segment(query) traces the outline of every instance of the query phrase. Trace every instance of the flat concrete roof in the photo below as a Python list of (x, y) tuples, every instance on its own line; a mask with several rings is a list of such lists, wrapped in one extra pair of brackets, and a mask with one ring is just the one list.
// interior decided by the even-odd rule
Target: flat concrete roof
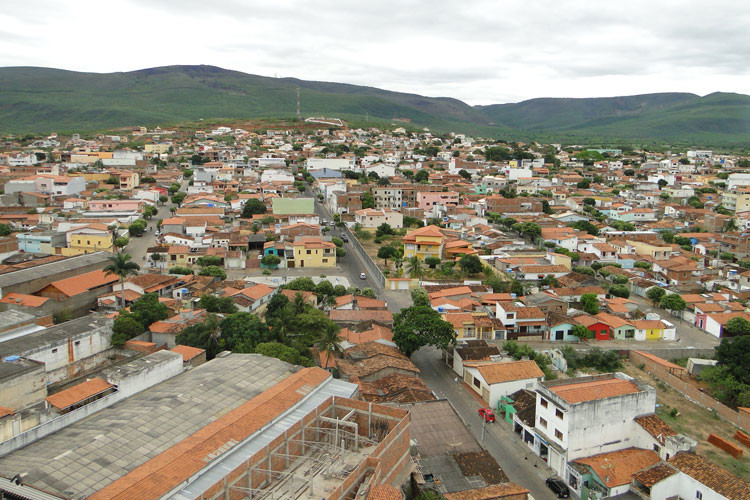
[(89, 315), (22, 336), (9, 339), (5, 341), (0, 341), (0, 358), (5, 358), (6, 356), (17, 355), (22, 356), (26, 353), (32, 352), (45, 346), (54, 344), (58, 341), (85, 334), (93, 330), (105, 327), (110, 327), (112, 320), (102, 316), (93, 316)]
[(14, 271), (0, 275), (0, 296), (2, 296), (2, 289), (8, 286), (16, 284), (20, 282), (25, 282), (51, 275), (62, 270), (72, 270), (89, 265), (107, 262), (111, 254), (106, 252), (97, 252), (73, 257), (25, 269)]
[(24, 483), (65, 497), (84, 498), (103, 488), (225, 414), (258, 395), (290, 375), (295, 367), (277, 359), (254, 354), (238, 354), (234, 353), (211, 361), (117, 403), (0, 459), (0, 476), (12, 477), (16, 474), (23, 474)]

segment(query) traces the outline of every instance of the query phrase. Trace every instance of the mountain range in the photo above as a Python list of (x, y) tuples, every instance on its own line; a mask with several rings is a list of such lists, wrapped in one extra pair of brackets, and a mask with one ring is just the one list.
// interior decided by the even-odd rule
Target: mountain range
[(550, 142), (576, 142), (584, 144), (634, 144), (663, 143), (701, 146), (746, 147), (750, 131), (750, 96), (730, 93), (714, 93), (703, 97), (688, 93), (661, 93), (609, 98), (542, 98), (507, 104), (472, 106), (456, 99), (395, 92), (365, 86), (258, 76), (211, 66), (168, 66), (129, 72), (99, 74), (33, 67), (0, 67), (0, 133), (98, 131), (137, 125), (167, 125), (202, 120), (273, 118), (293, 119), (296, 115), (297, 91), (299, 87), (302, 115), (338, 117), (361, 126), (368, 123), (379, 126), (395, 123), (440, 131), (454, 131), (513, 140), (533, 139)]

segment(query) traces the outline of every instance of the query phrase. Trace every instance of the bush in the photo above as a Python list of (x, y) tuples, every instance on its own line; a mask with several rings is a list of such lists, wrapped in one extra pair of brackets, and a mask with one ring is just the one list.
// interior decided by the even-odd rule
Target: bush
[(193, 274), (193, 273), (192, 269), (185, 267), (180, 266), (177, 266), (170, 268), (168, 273), (170, 274), (187, 275)]
[(221, 280), (226, 280), (226, 272), (221, 268), (217, 266), (207, 266), (200, 271), (199, 275), (204, 276), (212, 276), (217, 278)]

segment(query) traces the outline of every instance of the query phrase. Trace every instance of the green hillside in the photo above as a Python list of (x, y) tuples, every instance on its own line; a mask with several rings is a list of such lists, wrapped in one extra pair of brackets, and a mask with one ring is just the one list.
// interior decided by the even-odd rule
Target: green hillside
[(388, 124), (394, 120), (439, 131), (454, 131), (513, 140), (536, 140), (587, 144), (628, 143), (660, 143), (746, 147), (750, 132), (750, 95), (717, 93), (702, 97), (686, 93), (667, 93), (605, 98), (573, 99), (552, 98), (528, 100), (520, 103), (473, 107), (456, 99), (427, 97), (355, 85), (262, 77), (210, 66), (170, 66), (123, 73), (95, 74), (44, 68), (18, 67), (0, 68), (0, 133), (95, 131), (138, 125), (170, 125), (201, 120), (271, 118), (293, 118), (296, 114), (296, 89), (300, 88), (303, 117), (319, 115), (334, 116), (359, 123)]
[(342, 114), (391, 120), (395, 118), (408, 120), (417, 125), (442, 129), (461, 128), (461, 124), (474, 131), (486, 127), (487, 119), (481, 112), (456, 99), (431, 98), (350, 85), (263, 77), (207, 66), (172, 66), (125, 73), (93, 74), (42, 68), (0, 68), (0, 132), (44, 132), (56, 130), (96, 130), (131, 125), (153, 125), (214, 118), (293, 117), (296, 113), (296, 89), (300, 86), (303, 116)]

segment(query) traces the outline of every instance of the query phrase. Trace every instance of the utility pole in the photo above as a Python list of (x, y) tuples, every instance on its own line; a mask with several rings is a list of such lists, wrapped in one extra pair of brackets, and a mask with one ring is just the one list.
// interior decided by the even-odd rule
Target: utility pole
[(300, 102), (300, 88), (298, 87), (296, 88), (297, 96), (297, 119), (301, 121)]

